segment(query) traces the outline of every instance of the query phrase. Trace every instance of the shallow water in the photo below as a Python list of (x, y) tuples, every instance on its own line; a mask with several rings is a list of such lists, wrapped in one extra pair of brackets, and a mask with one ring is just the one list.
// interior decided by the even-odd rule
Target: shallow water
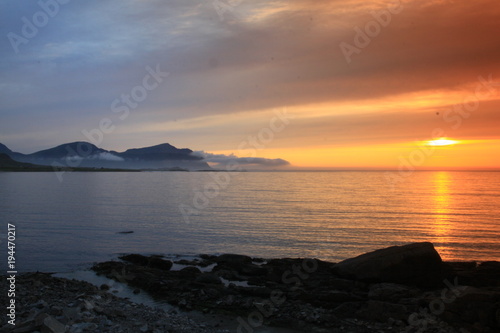
[[(0, 173), (0, 214), (2, 247), (6, 247), (7, 222), (16, 225), (16, 268), (20, 271), (70, 271), (87, 267), (90, 263), (110, 259), (121, 253), (165, 254), (240, 253), (258, 257), (314, 257), (336, 262), (381, 247), (420, 241), (432, 241), (444, 260), (500, 260), (500, 172), (414, 172), (392, 187), (384, 172), (275, 172), (215, 173), (145, 172), (140, 173), (65, 173), (61, 183), (54, 173)], [(6, 259), (0, 263), (2, 271), (6, 269)], [(121, 231), (135, 231), (127, 235)]]

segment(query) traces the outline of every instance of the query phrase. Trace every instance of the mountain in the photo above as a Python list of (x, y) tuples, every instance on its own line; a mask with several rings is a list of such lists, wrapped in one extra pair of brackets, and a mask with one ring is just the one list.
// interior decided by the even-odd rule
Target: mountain
[(176, 159), (185, 160), (201, 160), (202, 158), (192, 155), (193, 151), (189, 149), (179, 149), (167, 143), (149, 147), (129, 149), (122, 153), (111, 152), (123, 158), (137, 158), (151, 160)]
[(0, 153), (7, 154), (7, 155), (13, 152), (6, 146), (0, 143)]
[[(4, 153), (0, 153), (0, 168), (21, 168), (26, 167), (33, 166), (33, 164), (25, 163), (18, 162), (12, 159), (8, 154)], [(0, 147), (0, 151), (2, 151), (2, 146), (6, 147), (2, 145)]]
[(60, 145), (56, 147), (44, 150), (28, 155), (30, 158), (49, 159), (61, 159), (69, 157), (80, 157), (84, 158), (93, 155), (107, 152), (104, 150), (99, 148), (94, 145), (87, 142), (74, 142), (71, 143)]
[(53, 171), (53, 168), (48, 166), (42, 166), (29, 163), (24, 163), (13, 160), (10, 156), (4, 153), (0, 153), (0, 171)]
[(190, 170), (204, 170), (211, 169), (201, 156), (192, 155), (193, 151), (189, 149), (179, 149), (167, 143), (150, 147), (129, 149), (124, 152), (107, 151), (88, 142), (73, 142), (60, 145), (56, 147), (40, 151), (30, 154), (23, 154), (11, 151), (6, 145), (0, 144), (0, 153), (4, 153), (17, 162), (27, 163), (31, 163), (39, 165), (63, 167), (69, 167), (125, 169), (161, 169), (163, 170), (180, 168)]

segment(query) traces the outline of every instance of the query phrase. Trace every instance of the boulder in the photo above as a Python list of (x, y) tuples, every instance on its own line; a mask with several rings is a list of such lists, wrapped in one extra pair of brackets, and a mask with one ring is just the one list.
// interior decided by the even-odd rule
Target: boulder
[(196, 282), (202, 283), (205, 284), (222, 284), (222, 282), (218, 276), (214, 274), (210, 273), (202, 273), (196, 277)]
[(224, 254), (219, 256), (214, 260), (218, 263), (223, 263), (229, 266), (238, 266), (252, 263), (252, 261), (251, 257), (243, 255), (231, 254)]
[(128, 254), (130, 255), (120, 256), (119, 259), (138, 265), (143, 266), (147, 266), (149, 261), (149, 258), (145, 256), (137, 254)]
[(169, 271), (173, 265), (171, 261), (162, 259), (157, 256), (153, 256), (149, 257), (137, 254), (130, 254), (124, 256), (118, 257), (121, 259), (128, 262), (141, 266), (145, 266), (157, 269)]
[(371, 282), (383, 282), (406, 283), (415, 284), (425, 286), (432, 286), (441, 282), (442, 277), (441, 270), (442, 262), (441, 258), (435, 249), (432, 243), (426, 242), (416, 243), (401, 246), (394, 246), (378, 250), (361, 255), (357, 257), (345, 260), (337, 264), (333, 267), (333, 271), (337, 274), (342, 277)]
[(195, 278), (202, 273), (197, 267), (189, 266), (180, 270), (179, 273), (182, 277), (193, 279)]
[(151, 257), (148, 264), (150, 266), (149, 267), (162, 270), (169, 271), (173, 265), (173, 264), (171, 261), (162, 259), (157, 257)]
[(381, 283), (379, 284), (372, 284), (369, 290), (368, 297), (371, 299), (387, 301), (392, 301), (397, 302), (398, 300), (411, 298), (416, 296), (419, 294), (419, 290), (402, 285), (390, 283)]
[(49, 316), (44, 319), (44, 320), (42, 328), (42, 332), (53, 333), (65, 333), (66, 329), (65, 325), (60, 322), (56, 319), (50, 316)]
[(369, 301), (364, 303), (362, 307), (356, 312), (356, 317), (374, 322), (376, 321), (381, 322), (386, 322), (392, 319), (390, 318), (403, 321), (408, 319), (408, 313), (407, 308), (403, 305), (395, 304), (386, 302), (369, 300)]

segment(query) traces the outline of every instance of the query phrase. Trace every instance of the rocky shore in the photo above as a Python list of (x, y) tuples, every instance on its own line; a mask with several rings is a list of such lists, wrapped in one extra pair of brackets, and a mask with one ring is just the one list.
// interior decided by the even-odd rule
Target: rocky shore
[[(2, 317), (2, 332), (258, 332), (274, 332), (269, 327), (281, 328), (283, 332), (473, 332), (500, 332), (500, 262), (443, 262), (431, 243), (416, 243), (378, 250), (336, 264), (315, 259), (264, 259), (232, 254), (218, 255), (201, 255), (192, 260), (169, 261), (161, 257), (132, 254), (121, 256), (120, 260), (95, 264), (92, 269), (98, 274), (133, 287), (137, 293), (147, 293), (159, 301), (166, 301), (180, 310), (167, 311), (133, 303), (129, 300), (118, 298), (108, 291), (109, 285), (94, 286), (84, 282), (57, 278), (41, 273), (18, 276), (18, 302), (17, 325), (13, 327)], [(195, 320), (185, 314), (193, 311), (201, 313)], [(2, 290), (6, 290), (6, 280), (2, 279)]]

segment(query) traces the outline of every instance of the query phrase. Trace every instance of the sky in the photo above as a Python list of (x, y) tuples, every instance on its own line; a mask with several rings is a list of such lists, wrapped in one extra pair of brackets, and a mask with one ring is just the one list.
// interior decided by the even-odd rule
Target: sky
[[(89, 141), (102, 148), (117, 151), (166, 143), (182, 148), (189, 148), (216, 164), (225, 159), (259, 157), (252, 162), (271, 168), (425, 169), (500, 169), (500, 6), (497, 0), (460, 1), (454, 0), (419, 1), (303, 0), (286, 1), (278, 0), (56, 0), (25, 1), (0, 0), (0, 141), (14, 151), (29, 153), (74, 141)], [(436, 145), (431, 142), (444, 138), (454, 140), (454, 144)]]

